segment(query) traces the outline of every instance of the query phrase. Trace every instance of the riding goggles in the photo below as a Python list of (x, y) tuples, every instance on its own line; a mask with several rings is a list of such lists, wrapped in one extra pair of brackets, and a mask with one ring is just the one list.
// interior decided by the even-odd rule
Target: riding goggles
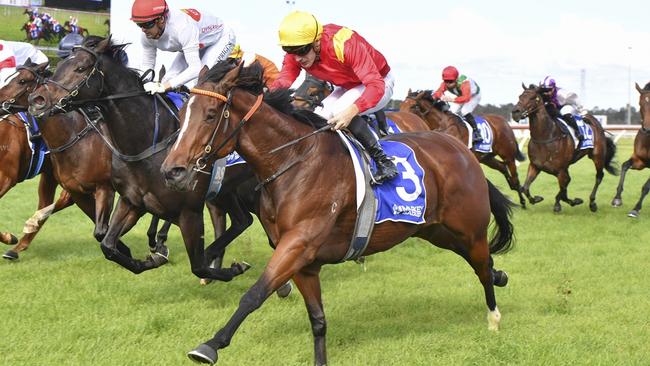
[(298, 56), (304, 56), (311, 51), (312, 47), (312, 44), (306, 44), (308, 45), (296, 46), (283, 46), (282, 48), (286, 53)]

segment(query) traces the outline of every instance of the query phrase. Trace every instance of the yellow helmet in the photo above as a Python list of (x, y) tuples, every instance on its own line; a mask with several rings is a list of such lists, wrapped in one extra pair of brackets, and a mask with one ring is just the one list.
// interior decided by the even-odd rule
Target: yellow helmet
[(243, 52), (241, 49), (239, 44), (236, 44), (233, 48), (229, 56), (227, 57), (232, 58), (242, 58), (243, 54)]
[(298, 11), (294, 11), (285, 17), (281, 23), (279, 29), (279, 41), (281, 46), (300, 46), (309, 44), (319, 39), (323, 30), (321, 23), (310, 13)]

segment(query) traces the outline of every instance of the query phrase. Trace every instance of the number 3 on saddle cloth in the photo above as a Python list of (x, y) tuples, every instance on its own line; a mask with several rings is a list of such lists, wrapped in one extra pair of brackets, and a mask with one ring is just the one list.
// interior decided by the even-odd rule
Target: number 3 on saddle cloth
[(40, 134), (38, 123), (35, 117), (25, 112), (19, 112), (18, 115), (21, 120), (25, 124), (27, 136), (31, 151), (31, 157), (28, 172), (19, 182), (32, 178), (40, 173), (46, 156), (49, 152), (48, 148), (45, 143)]
[(578, 140), (575, 135), (575, 132), (563, 119), (559, 118), (556, 119), (564, 133), (570, 134), (574, 142), (574, 147), (578, 150), (590, 149), (594, 147), (594, 135), (592, 127), (587, 123), (586, 123), (581, 115), (573, 115), (578, 127), (581, 131), (584, 137), (584, 139), (578, 147)]
[[(418, 162), (414, 152), (410, 147), (400, 142), (385, 140), (379, 141), (386, 154), (395, 163), (399, 173), (396, 177), (379, 185), (374, 185), (372, 189), (377, 201), (377, 209), (375, 217), (375, 223), (386, 221), (403, 222), (417, 224), (425, 223), (424, 216), (426, 208), (426, 190), (423, 183), (424, 171)], [(348, 140), (343, 134), (339, 132), (352, 158), (356, 177), (357, 203), (358, 208), (366, 193), (362, 169), (361, 156), (355, 145)], [(376, 169), (375, 162), (370, 159), (372, 169)], [(389, 129), (392, 122), (389, 120)]]
[(465, 121), (463, 116), (457, 115), (460, 117), (468, 131), (468, 137), (467, 146), (474, 151), (484, 153), (488, 153), (492, 152), (492, 147), (494, 139), (494, 135), (491, 127), (487, 121), (482, 117), (478, 115), (474, 115), (474, 118), (482, 139), (482, 141), (472, 146), (472, 136), (473, 130), (469, 123)]

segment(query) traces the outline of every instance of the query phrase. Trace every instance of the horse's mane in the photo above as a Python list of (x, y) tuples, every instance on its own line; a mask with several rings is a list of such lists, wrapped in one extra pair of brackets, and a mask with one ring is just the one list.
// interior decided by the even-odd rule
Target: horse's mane
[[(226, 60), (215, 64), (199, 82), (209, 81), (216, 83), (222, 80), (225, 75), (235, 67), (240, 67), (239, 74), (233, 86), (247, 91), (255, 95), (263, 94), (264, 90), (263, 69), (261, 64), (257, 61), (247, 67), (239, 66), (230, 61)], [(292, 100), (291, 95), (292, 91), (288, 89), (279, 89), (274, 91), (264, 93), (264, 100), (268, 105), (281, 112), (290, 115), (299, 121), (312, 127), (319, 128), (326, 125), (326, 121), (321, 117), (310, 111), (295, 109), (291, 103)]]
[[(103, 55), (114, 61), (117, 65), (121, 67), (130, 74), (140, 79), (140, 75), (138, 71), (134, 69), (130, 68), (122, 64), (122, 53), (125, 53), (124, 48), (129, 45), (128, 43), (124, 44), (116, 44), (110, 39), (110, 45), (99, 55)], [(98, 44), (106, 39), (106, 38), (99, 36), (94, 35), (90, 35), (85, 37), (81, 44), (81, 45), (85, 47), (96, 51), (96, 48)]]

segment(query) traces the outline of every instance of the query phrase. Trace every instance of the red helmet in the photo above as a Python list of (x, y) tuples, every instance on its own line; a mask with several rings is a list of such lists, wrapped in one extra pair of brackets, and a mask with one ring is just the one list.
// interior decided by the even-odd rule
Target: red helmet
[(135, 0), (132, 7), (132, 17), (129, 19), (137, 23), (147, 22), (155, 19), (160, 17), (164, 15), (168, 12), (168, 8), (167, 4), (165, 0)]
[(448, 66), (443, 69), (442, 74), (442, 79), (446, 81), (449, 80), (456, 81), (459, 75), (459, 73), (457, 69), (453, 66)]

